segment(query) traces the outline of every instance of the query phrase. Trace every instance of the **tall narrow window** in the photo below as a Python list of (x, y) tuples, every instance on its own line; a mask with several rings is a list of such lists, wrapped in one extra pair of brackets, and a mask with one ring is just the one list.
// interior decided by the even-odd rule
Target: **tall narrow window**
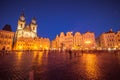
[(33, 30), (35, 30), (35, 27), (33, 27)]
[(22, 25), (21, 23), (21, 27), (22, 29)]

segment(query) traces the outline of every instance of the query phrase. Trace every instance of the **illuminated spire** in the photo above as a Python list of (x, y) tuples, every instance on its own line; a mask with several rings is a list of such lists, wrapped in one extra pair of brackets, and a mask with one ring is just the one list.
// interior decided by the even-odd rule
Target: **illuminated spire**
[(37, 18), (33, 17), (31, 23), (36, 24), (36, 19)]
[(21, 13), (21, 16), (24, 16), (24, 8)]
[(21, 14), (19, 19), (22, 21), (25, 21), (24, 10), (22, 10)]

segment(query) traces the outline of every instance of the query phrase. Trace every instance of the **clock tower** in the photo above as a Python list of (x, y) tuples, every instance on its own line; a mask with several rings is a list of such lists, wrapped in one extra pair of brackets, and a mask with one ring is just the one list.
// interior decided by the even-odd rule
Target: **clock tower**
[(24, 28), (26, 23), (24, 13), (23, 11), (22, 13), (19, 19), (18, 18), (18, 23), (17, 30), (23, 29)]

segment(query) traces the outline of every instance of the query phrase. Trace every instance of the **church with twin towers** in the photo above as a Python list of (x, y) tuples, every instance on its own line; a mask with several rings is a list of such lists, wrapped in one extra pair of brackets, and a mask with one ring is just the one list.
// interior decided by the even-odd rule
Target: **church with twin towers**
[(24, 13), (23, 11), (18, 20), (17, 30), (15, 36), (16, 34), (16, 38), (24, 37), (25, 38), (31, 38), (29, 37), (33, 38), (37, 37), (37, 25), (35, 17), (34, 19), (33, 17), (30, 23), (31, 24), (26, 24), (26, 22)]
[(26, 24), (26, 20), (25, 17), (24, 12), (22, 12), (18, 20), (17, 29), (14, 36), (13, 43), (13, 50), (45, 50), (49, 49), (50, 45), (50, 41), (49, 38), (44, 38), (37, 36), (37, 28), (38, 26), (35, 18), (33, 17), (30, 23), (28, 24)]

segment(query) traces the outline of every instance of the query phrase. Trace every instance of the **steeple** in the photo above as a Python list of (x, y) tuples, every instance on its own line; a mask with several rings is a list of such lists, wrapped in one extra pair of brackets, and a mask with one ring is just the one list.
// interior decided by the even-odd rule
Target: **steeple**
[(25, 21), (24, 11), (23, 10), (20, 16), (19, 20), (24, 21)]
[(35, 33), (37, 33), (37, 24), (36, 19), (37, 18), (33, 17), (30, 24), (31, 30)]
[(24, 13), (24, 12), (23, 10), (18, 20), (18, 24), (17, 29), (23, 29), (24, 28), (26, 23)]
[(31, 22), (32, 24), (36, 24), (36, 19), (37, 18), (33, 17)]

